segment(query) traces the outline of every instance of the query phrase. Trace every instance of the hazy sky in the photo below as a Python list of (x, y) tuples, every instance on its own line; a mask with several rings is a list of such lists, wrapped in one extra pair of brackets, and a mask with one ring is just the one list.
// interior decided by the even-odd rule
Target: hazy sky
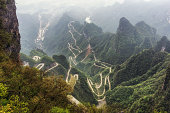
[[(78, 6), (84, 8), (90, 8), (94, 7), (93, 8), (97, 7), (110, 6), (116, 3), (122, 4), (123, 3), (126, 1), (143, 1), (147, 2), (154, 1), (152, 0), (16, 0), (18, 12), (37, 12), (35, 11), (44, 9), (53, 10), (59, 8), (66, 8), (72, 6)], [(155, 1), (157, 0), (154, 0)]]
[(63, 4), (68, 5), (106, 5), (104, 6), (108, 5), (112, 5), (117, 2), (118, 3), (122, 3), (125, 1), (123, 0), (17, 0), (15, 1), (21, 5), (28, 5), (33, 4), (46, 3), (47, 5), (51, 5), (51, 4), (55, 5), (59, 5)]

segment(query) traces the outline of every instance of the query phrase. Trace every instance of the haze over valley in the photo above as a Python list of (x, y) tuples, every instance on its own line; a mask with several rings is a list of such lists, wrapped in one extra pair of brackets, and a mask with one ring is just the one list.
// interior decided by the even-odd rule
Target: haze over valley
[(0, 0), (0, 91), (0, 112), (7, 113), (170, 113), (170, 22), (170, 0), (35, 0)]

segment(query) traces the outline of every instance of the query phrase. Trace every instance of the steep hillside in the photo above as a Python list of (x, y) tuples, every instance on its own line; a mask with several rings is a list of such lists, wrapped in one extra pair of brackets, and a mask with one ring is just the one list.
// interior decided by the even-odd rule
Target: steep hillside
[[(113, 103), (112, 98), (113, 91), (115, 91), (118, 85), (124, 82), (131, 82), (131, 80), (140, 78), (140, 80), (136, 82), (132, 81), (133, 85), (140, 84), (137, 82), (142, 82), (141, 79), (144, 81), (148, 79), (149, 76), (154, 76), (152, 75), (156, 73), (149, 73), (149, 75), (145, 75), (149, 70), (156, 71), (155, 67), (158, 66), (156, 69), (158, 69), (160, 65), (164, 60), (168, 53), (155, 52), (157, 51), (151, 49), (155, 46), (158, 39), (159, 38), (156, 33), (156, 30), (148, 25), (144, 22), (139, 22), (134, 26), (124, 17), (120, 19), (119, 26), (116, 34), (108, 33), (103, 33), (101, 28), (92, 23), (85, 22), (84, 24), (80, 24), (79, 22), (75, 21), (67, 15), (64, 15), (57, 25), (49, 30), (46, 35), (50, 37), (45, 39), (44, 43), (44, 47), (46, 47), (46, 51), (50, 54), (62, 54), (66, 56), (69, 61), (70, 67), (76, 68), (80, 70), (87, 75), (84, 80), (79, 83), (84, 82), (85, 87), (89, 86), (91, 91), (95, 96), (99, 103), (105, 103), (105, 97), (107, 102)], [(80, 101), (83, 98), (85, 102), (87, 98), (82, 97), (82, 92), (77, 90), (82, 88), (78, 85), (79, 81), (77, 81), (75, 88), (76, 92), (72, 94), (77, 97)], [(76, 77), (77, 75), (76, 73), (71, 73)], [(151, 50), (143, 50), (145, 49), (149, 49)], [(106, 93), (107, 91), (112, 93)], [(127, 89), (131, 92), (132, 90)], [(85, 79), (87, 77), (87, 82)], [(78, 74), (80, 77), (80, 73)]]
[[(62, 78), (58, 77), (47, 77), (43, 76), (43, 73), (34, 68), (26, 67), (20, 64), (19, 54), (20, 50), (20, 37), (18, 27), (18, 23), (16, 15), (16, 11), (15, 2), (14, 0), (0, 0), (0, 112), (3, 113), (22, 113), (39, 112), (37, 113), (44, 112), (51, 112), (52, 107), (58, 107), (56, 108), (65, 110), (68, 105), (71, 112), (83, 112), (84, 110), (83, 109), (79, 109), (74, 103), (71, 103), (67, 96), (68, 95), (72, 92), (71, 88)], [(27, 58), (27, 60), (32, 60), (28, 58)], [(34, 63), (33, 60), (32, 63)]]
[(124, 1), (124, 3), (122, 4), (115, 4), (112, 6), (103, 7), (96, 9), (91, 15), (92, 20), (93, 18), (94, 23), (102, 27), (104, 31), (112, 32), (116, 32), (117, 28), (119, 25), (118, 23), (120, 18), (122, 17), (126, 17), (134, 24), (142, 20), (149, 24), (151, 26), (152, 26), (157, 29), (159, 34), (168, 36), (169, 38), (170, 34), (169, 30), (170, 28), (169, 19), (170, 11), (169, 7), (170, 1), (168, 0), (160, 1), (156, 0), (148, 2), (141, 0), (133, 1), (135, 0), (130, 0), (128, 1)]
[(21, 41), (21, 52), (27, 54), (29, 54), (30, 51), (36, 47), (35, 41), (38, 36), (39, 26), (41, 25), (39, 25), (40, 23), (38, 17), (39, 16), (28, 14), (17, 14), (20, 26), (19, 25), (20, 30), (21, 38), (22, 36)]
[[(137, 41), (134, 43), (142, 42), (141, 47), (143, 47), (139, 53), (138, 52), (130, 57), (124, 62), (120, 64), (110, 67), (110, 65), (104, 62), (95, 60), (93, 55), (90, 60), (84, 62), (80, 62), (77, 66), (74, 61), (72, 56), (69, 57), (69, 64), (67, 58), (62, 55), (59, 56), (54, 54), (53, 59), (47, 58), (46, 54), (40, 50), (36, 51), (35, 50), (31, 52), (32, 57), (38, 55), (42, 57), (37, 63), (43, 63), (48, 64), (41, 69), (46, 73), (46, 67), (48, 70), (48, 66), (54, 62), (58, 62), (64, 70), (55, 68), (49, 73), (47, 75), (53, 74), (60, 75), (60, 74), (65, 75), (64, 78), (70, 82), (68, 82), (74, 89), (72, 95), (81, 102), (89, 102), (95, 104), (100, 103), (99, 105), (106, 101), (107, 105), (106, 112), (110, 111), (115, 112), (121, 111), (133, 113), (140, 112), (144, 113), (153, 112), (154, 110), (159, 111), (169, 111), (169, 101), (168, 97), (169, 93), (169, 86), (168, 88), (169, 80), (169, 69), (168, 67), (170, 63), (169, 61), (170, 57), (168, 51), (169, 53), (169, 47), (168, 45), (169, 41), (166, 37), (162, 37), (162, 39), (158, 42), (157, 42), (156, 46), (152, 48), (152, 43), (147, 44), (153, 37), (144, 38), (146, 36), (141, 35), (140, 39), (146, 39), (142, 41), (135, 37), (131, 39)], [(136, 32), (135, 28), (130, 23), (126, 23), (128, 21), (123, 18), (123, 23), (125, 22), (127, 26), (131, 26), (131, 33), (124, 31), (125, 28), (119, 27), (118, 32), (128, 40), (135, 35), (133, 35), (132, 31)], [(86, 65), (90, 66), (92, 72), (93, 70), (93, 77), (88, 76), (83, 73), (87, 73), (87, 69)], [(84, 70), (83, 72), (75, 68), (77, 68)], [(107, 36), (113, 36), (109, 34), (104, 34)], [(59, 71), (64, 72), (65, 69), (65, 73), (58, 73)], [(68, 77), (68, 72), (70, 73), (70, 77)], [(93, 67), (98, 66), (98, 69)], [(142, 50), (143, 49), (148, 49), (146, 50)]]
[[(26, 54), (21, 54), (21, 59), (23, 62), (25, 66), (35, 67), (36, 68), (40, 70), (44, 73), (44, 76), (63, 76), (63, 79), (67, 81), (67, 83), (71, 85), (73, 88), (73, 90), (72, 95), (78, 100), (83, 103), (87, 103), (88, 102), (92, 104), (98, 104), (98, 102), (97, 102), (86, 81), (86, 77), (87, 77), (84, 73), (79, 70), (75, 68), (70, 68), (70, 64), (67, 60), (65, 56), (61, 55), (59, 56), (54, 54), (52, 58), (47, 56), (42, 50), (38, 49), (37, 50), (33, 50), (30, 52), (30, 56), (24, 55)], [(74, 78), (76, 74), (78, 78), (74, 83), (75, 78)], [(37, 57), (38, 59), (35, 58)], [(69, 73), (69, 77), (68, 75)], [(88, 97), (90, 98), (87, 98)]]
[[(159, 111), (169, 111), (169, 103), (168, 105), (169, 100), (167, 97), (168, 93), (169, 95), (169, 90), (167, 84), (169, 84), (169, 72), (169, 67), (168, 69), (170, 62), (169, 63), (170, 56), (168, 55), (170, 54), (165, 51), (161, 51), (161, 50), (157, 51), (153, 49), (148, 49), (150, 50), (145, 50), (136, 55), (130, 57), (127, 61), (120, 65), (115, 67), (113, 72), (109, 75), (113, 77), (112, 80), (112, 90), (108, 91), (106, 94), (106, 100), (109, 105), (119, 104), (119, 108), (120, 108), (124, 111), (126, 111), (132, 113), (140, 112), (145, 113), (152, 112), (155, 108)], [(162, 42), (161, 41), (157, 43), (159, 44), (158, 45)], [(160, 100), (160, 102), (157, 101)], [(167, 99), (166, 101), (164, 100)]]
[(163, 36), (159, 42), (158, 42), (156, 47), (155, 48), (156, 51), (163, 51), (170, 52), (170, 42), (165, 35), (164, 38)]
[(8, 1), (10, 0), (5, 1), (7, 0), (1, 0), (0, 3), (1, 3), (0, 6), (0, 39), (1, 37), (0, 44), (1, 45), (0, 47), (2, 50), (6, 50), (7, 53), (9, 57), (18, 62), (19, 62), (20, 43), (20, 36), (18, 26), (18, 22), (16, 14), (16, 10), (15, 1), (13, 0)]
[[(81, 51), (82, 50), (83, 51), (79, 53), (77, 57), (78, 62), (82, 61), (85, 56), (84, 55), (85, 53), (90, 44), (90, 46), (95, 54), (97, 58), (108, 63), (113, 64), (118, 64), (122, 63), (133, 54), (140, 52), (141, 50), (155, 46), (158, 37), (156, 33), (156, 30), (143, 22), (138, 23), (134, 26), (125, 18), (121, 18), (120, 20), (118, 29), (116, 34), (108, 33), (103, 33), (102, 29), (92, 23), (86, 23), (86, 21), (83, 25), (76, 21), (72, 18), (67, 15), (63, 15), (63, 16), (58, 23), (47, 31), (45, 40), (44, 41), (44, 48), (46, 52), (50, 55), (55, 54), (61, 55), (62, 54), (66, 56), (68, 58), (72, 53), (72, 52), (77, 54), (75, 49), (77, 45)], [(75, 50), (71, 51), (69, 49), (70, 47)], [(93, 57), (90, 61), (94, 61)], [(89, 56), (88, 60), (90, 58), (90, 54)]]
[[(89, 20), (81, 23), (70, 17), (66, 14), (57, 22), (51, 24), (47, 15), (44, 16), (47, 18), (42, 19), (43, 14), (39, 15), (39, 24), (34, 18), (32, 23), (35, 23), (40, 26), (28, 32), (34, 31), (28, 41), (33, 45), (28, 47), (28, 49), (32, 49), (35, 45), (38, 49), (32, 50), (29, 55), (21, 54), (19, 56), (20, 46), (20, 36), (18, 28), (18, 23), (16, 15), (15, 0), (0, 0), (0, 82), (0, 112), (5, 113), (55, 113), (59, 112), (74, 113), (118, 113), (122, 112), (133, 113), (155, 113), (159, 112), (164, 113), (169, 112), (170, 100), (169, 98), (170, 94), (170, 53), (170, 42), (166, 36), (162, 37), (160, 41), (156, 29), (151, 27), (142, 21), (134, 25), (124, 17), (119, 20), (119, 24), (116, 33), (106, 33), (99, 27)], [(23, 36), (29, 38), (28, 33)], [(31, 28), (23, 28), (26, 30)], [(94, 106), (97, 105), (98, 109)], [(27, 49), (27, 45), (24, 48)]]
[[(19, 8), (18, 9), (18, 14), (20, 25), (20, 31), (23, 38), (22, 40), (21, 40), (23, 44), (22, 48), (23, 52), (27, 53), (27, 54), (33, 49), (32, 46), (36, 47), (34, 42), (33, 42), (38, 36), (40, 25), (40, 21), (38, 17), (38, 16), (44, 13), (48, 15), (46, 16), (42, 16), (42, 20), (43, 24), (50, 22), (50, 26), (49, 27), (55, 26), (59, 19), (63, 14), (63, 13), (67, 13), (70, 17), (74, 18), (82, 23), (83, 23), (86, 18), (86, 17), (90, 16), (93, 22), (94, 23), (102, 28), (104, 32), (107, 32), (116, 33), (120, 18), (125, 17), (129, 19), (133, 25), (140, 21), (144, 21), (151, 26), (157, 29), (158, 34), (163, 35), (161, 36), (165, 35), (169, 37), (170, 33), (169, 31), (170, 27), (170, 11), (169, 6), (170, 2), (167, 0), (161, 1), (161, 2), (157, 0), (151, 1), (140, 0), (134, 1), (135, 0), (130, 0), (128, 1), (124, 1), (123, 5), (118, 3), (113, 5), (111, 5), (104, 7), (95, 8), (92, 10), (87, 7), (88, 8), (84, 8), (77, 6), (72, 6), (68, 9), (65, 7), (64, 9), (55, 7), (58, 12), (48, 11), (49, 9), (38, 11), (38, 13), (35, 7), (33, 11), (30, 3), (26, 8), (23, 8), (24, 11), (21, 11), (22, 4), (18, 4)], [(55, 17), (53, 21), (44, 22), (43, 20), (48, 18), (49, 19), (54, 16)], [(29, 11), (34, 14), (28, 14)], [(25, 12), (24, 12), (26, 9), (30, 9)], [(48, 37), (50, 33), (46, 36)], [(34, 39), (32, 40), (29, 39)]]

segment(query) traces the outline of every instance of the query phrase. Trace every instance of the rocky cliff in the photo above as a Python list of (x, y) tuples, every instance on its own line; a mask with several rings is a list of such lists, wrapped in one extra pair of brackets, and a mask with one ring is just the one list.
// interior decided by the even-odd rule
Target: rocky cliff
[(0, 36), (1, 42), (0, 46), (4, 48), (1, 48), (7, 52), (10, 57), (11, 58), (16, 61), (18, 62), (19, 60), (20, 44), (20, 36), (18, 26), (19, 26), (18, 21), (16, 14), (16, 11), (15, 0), (0, 0), (0, 25), (1, 23), (0, 28), (1, 32)]

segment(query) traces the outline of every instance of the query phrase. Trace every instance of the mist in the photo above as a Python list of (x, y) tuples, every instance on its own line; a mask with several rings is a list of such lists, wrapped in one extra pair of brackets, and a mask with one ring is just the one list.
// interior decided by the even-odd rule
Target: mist
[[(85, 20), (88, 23), (93, 23), (102, 28), (104, 32), (116, 33), (119, 23), (120, 18), (125, 17), (134, 25), (139, 22), (143, 21), (152, 27), (157, 29), (159, 35), (164, 35), (170, 37), (170, 30), (169, 32), (170, 24), (170, 10), (169, 6), (170, 2), (169, 0), (16, 0), (17, 12), (19, 22), (19, 26), (21, 37), (22, 48), (31, 48), (35, 45), (31, 45), (38, 36), (38, 34), (40, 27), (40, 22), (41, 20), (42, 26), (46, 26), (49, 22), (50, 26), (49, 27), (57, 26), (58, 22), (65, 13), (76, 21), (78, 21), (83, 24)], [(30, 45), (27, 43), (33, 41)], [(42, 16), (40, 21), (39, 16)]]
[(112, 6), (116, 4), (121, 4), (133, 2), (135, 3), (140, 2), (151, 4), (156, 3), (160, 4), (161, 3), (166, 3), (164, 2), (169, 0), (16, 0), (17, 10), (18, 13), (29, 13), (31, 14), (39, 12), (44, 13), (50, 13), (54, 12), (58, 10), (63, 10), (67, 11), (68, 10), (72, 7), (77, 7), (82, 8), (87, 11), (91, 11), (97, 8), (101, 7), (105, 7)]
[[(103, 10), (113, 7), (113, 8), (118, 6), (121, 7), (131, 7), (131, 5), (137, 9), (139, 9), (140, 8), (140, 12), (144, 11), (142, 10), (143, 6), (147, 6), (151, 7), (156, 6), (163, 4), (168, 4), (170, 2), (167, 0), (16, 0), (17, 12), (17, 14), (32, 14), (30, 15), (39, 14), (47, 14), (52, 16), (53, 17), (61, 17), (62, 14), (66, 12), (74, 16), (75, 19), (79, 18), (79, 20), (85, 20), (86, 17), (89, 16), (93, 17), (94, 14), (102, 9)], [(139, 7), (137, 6), (142, 6), (142, 8)], [(106, 11), (105, 13), (110, 13)], [(115, 12), (115, 10), (111, 10), (114, 12)], [(167, 1), (168, 3), (166, 3)], [(137, 7), (135, 7), (136, 5)], [(124, 12), (126, 12), (125, 10)], [(104, 14), (103, 16), (105, 16)], [(80, 17), (77, 17), (78, 16)]]

